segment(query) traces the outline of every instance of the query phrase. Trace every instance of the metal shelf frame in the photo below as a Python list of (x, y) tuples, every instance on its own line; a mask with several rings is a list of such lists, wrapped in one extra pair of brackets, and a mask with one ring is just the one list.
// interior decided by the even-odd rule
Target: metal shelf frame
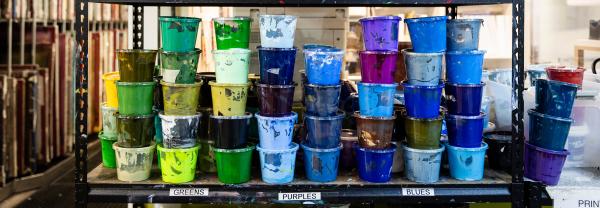
[[(524, 0), (318, 0), (263, 0), (255, 1), (233, 0), (75, 0), (76, 19), (75, 23), (76, 37), (78, 45), (78, 68), (76, 72), (76, 127), (75, 153), (76, 161), (75, 171), (76, 207), (86, 207), (87, 202), (160, 203), (277, 203), (277, 192), (303, 192), (322, 191), (322, 201), (315, 203), (345, 203), (354, 202), (367, 203), (382, 202), (412, 204), (429, 204), (483, 202), (510, 202), (513, 208), (539, 207), (541, 197), (525, 198), (526, 188), (523, 176), (524, 116), (524, 103), (523, 99), (524, 81)], [(153, 184), (89, 184), (87, 178), (87, 164), (86, 160), (88, 136), (85, 131), (87, 127), (88, 51), (88, 2), (103, 3), (125, 4), (133, 6), (133, 36), (134, 48), (143, 48), (143, 6), (223, 6), (246, 7), (250, 6), (273, 7), (348, 7), (352, 6), (405, 7), (446, 7), (447, 15), (452, 18), (456, 17), (458, 6), (505, 4), (512, 4), (512, 74), (513, 78), (512, 91), (513, 102), (512, 117), (512, 167), (510, 180), (503, 184), (408, 184), (393, 185), (364, 183), (359, 186), (322, 184), (306, 185), (251, 185)], [(169, 197), (169, 188), (209, 188), (211, 194), (207, 197)], [(402, 188), (432, 188), (436, 191), (436, 196), (402, 196)], [(527, 188), (528, 194), (539, 196), (541, 189)]]

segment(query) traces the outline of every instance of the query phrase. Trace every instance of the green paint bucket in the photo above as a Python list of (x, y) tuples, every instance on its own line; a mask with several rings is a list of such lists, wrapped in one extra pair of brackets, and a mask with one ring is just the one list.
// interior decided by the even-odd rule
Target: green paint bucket
[(162, 179), (164, 182), (171, 183), (182, 183), (189, 182), (194, 180), (196, 168), (196, 164), (198, 157), (198, 151), (199, 147), (195, 146), (190, 148), (180, 149), (169, 149), (165, 148), (161, 145), (157, 145), (161, 167)]
[(117, 56), (120, 79), (120, 81), (125, 82), (152, 82), (156, 62), (157, 50), (130, 49), (120, 49), (116, 50)]
[(145, 115), (152, 114), (153, 100), (155, 82), (125, 82), (117, 81), (117, 92), (119, 107), (118, 106), (119, 114), (124, 115)]
[(216, 83), (240, 84), (244, 84), (248, 83), (248, 71), (250, 59), (250, 55), (251, 51), (247, 49), (228, 49), (226, 50), (217, 50), (213, 51), (213, 56), (215, 63)]
[(118, 108), (108, 106), (108, 104), (106, 103), (102, 103), (101, 107), (102, 119), (102, 130), (105, 136), (108, 137), (112, 137), (116, 138), (117, 132), (116, 115), (118, 111)]
[(138, 116), (129, 116), (125, 115), (117, 114), (117, 129), (118, 139), (120, 146), (125, 148), (144, 147), (151, 145), (152, 139), (155, 135), (154, 124), (154, 116), (153, 114)]
[(210, 140), (199, 140), (199, 146), (198, 161), (197, 165), (200, 171), (206, 173), (216, 173), (217, 171), (215, 161), (215, 157), (213, 149), (213, 146), (214, 142)]
[(241, 116), (245, 115), (246, 105), (247, 100), (248, 96), (248, 90), (250, 83), (240, 84), (228, 84), (216, 83), (212, 81), (208, 83), (211, 85), (211, 90), (213, 105), (213, 115), (224, 116)]
[(406, 116), (404, 122), (408, 147), (415, 149), (428, 150), (439, 149), (440, 143), (443, 115), (436, 118), (429, 119), (415, 118)]
[(170, 52), (161, 50), (160, 55), (160, 65), (162, 76), (164, 81), (168, 83), (189, 84), (193, 84), (195, 81), (196, 72), (201, 52), (200, 48), (195, 50), (187, 52)]
[(159, 18), (161, 30), (162, 42), (163, 50), (167, 51), (180, 52), (185, 52), (194, 50), (196, 43), (197, 36), (201, 19), (197, 18), (189, 17), (161, 16)]
[(168, 83), (162, 80), (161, 82), (163, 93), (164, 107), (164, 111), (165, 115), (195, 115), (199, 101), (199, 97), (200, 89), (202, 82), (198, 82), (191, 84), (182, 84)]
[(101, 145), (101, 149), (102, 161), (103, 166), (107, 168), (116, 168), (116, 163), (115, 152), (113, 148), (113, 144), (117, 141), (117, 137), (110, 137), (106, 135), (102, 132), (99, 132), (99, 137)]
[(225, 49), (236, 48), (249, 48), (249, 42), (251, 27), (250, 28), (251, 20), (249, 17), (222, 17), (218, 18), (214, 18), (213, 21), (214, 26), (216, 43), (219, 50)]
[(217, 173), (219, 181), (226, 184), (239, 184), (244, 183), (250, 180), (250, 173), (251, 167), (252, 153), (255, 148), (255, 145), (249, 145), (248, 147), (239, 149), (227, 149), (213, 148), (213, 152), (214, 151), (217, 169)]
[(134, 181), (142, 181), (148, 179), (150, 176), (155, 146), (155, 144), (153, 143), (146, 147), (134, 148), (126, 148), (121, 146), (119, 141), (113, 144), (113, 149), (115, 150), (115, 154), (117, 163), (117, 179), (121, 181), (133, 182)]

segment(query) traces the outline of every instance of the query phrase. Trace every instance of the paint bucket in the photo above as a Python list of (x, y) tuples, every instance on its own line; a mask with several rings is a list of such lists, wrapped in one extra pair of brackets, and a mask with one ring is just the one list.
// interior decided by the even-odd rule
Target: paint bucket
[(427, 150), (423, 150), (411, 148), (403, 144), (405, 167), (404, 173), (408, 180), (413, 181), (419, 183), (434, 183), (439, 180), (439, 176), (442, 158), (442, 153), (445, 148), (442, 144), (438, 149)]
[(285, 15), (260, 15), (259, 18), (260, 38), (261, 38), (260, 42), (264, 47), (279, 48), (292, 48), (294, 43), (295, 32), (297, 20), (297, 16)]
[(198, 157), (198, 152), (199, 146), (194, 146), (187, 148), (180, 148), (174, 149), (166, 148), (159, 144), (157, 147), (160, 160), (161, 167), (162, 181), (169, 183), (182, 183), (189, 182), (194, 180), (196, 168), (196, 164)]
[(450, 169), (450, 173), (451, 177), (458, 180), (471, 181), (475, 181), (483, 179), (484, 172), (485, 154), (488, 146), (484, 141), (479, 147), (475, 148), (467, 148), (457, 147), (450, 145), (446, 145), (448, 152), (449, 165)]
[(535, 88), (536, 92), (535, 95), (536, 111), (543, 114), (564, 118), (570, 118), (574, 102), (577, 94), (578, 86), (574, 84), (558, 81), (539, 79)]
[(354, 143), (358, 143), (358, 137), (355, 130), (349, 129), (342, 129), (341, 137), (340, 140), (341, 140), (342, 148), (340, 156), (340, 168), (346, 170), (352, 170), (356, 165), (355, 153), (353, 147)]
[(306, 112), (308, 115), (324, 117), (327, 116), (333, 116), (337, 114), (340, 98), (341, 85), (327, 86), (316, 85), (310, 84), (306, 84), (304, 87), (304, 104), (306, 108)]
[(161, 79), (162, 81), (162, 76), (155, 76), (154, 78), (155, 86), (153, 92), (153, 106), (154, 110), (164, 111), (164, 98), (162, 90)]
[(411, 49), (405, 49), (401, 51), (404, 56), (404, 62), (406, 67), (407, 79), (407, 83), (412, 85), (425, 86), (435, 86), (439, 85), (442, 75), (443, 70), (442, 65), (444, 54), (443, 52), (429, 53), (419, 53), (415, 52)]
[(163, 134), (163, 141), (162, 145), (168, 149), (173, 149), (190, 148), (196, 146), (196, 141), (198, 138), (198, 129), (202, 115), (201, 113), (197, 113), (193, 115), (175, 115), (177, 116), (165, 115), (164, 113), (160, 113), (161, 122)]
[(395, 152), (397, 148), (395, 144), (390, 144), (387, 148), (383, 149), (372, 149), (361, 147), (356, 142), (353, 146), (355, 151), (359, 176), (363, 180), (370, 182), (379, 183), (388, 182), (391, 178), (391, 171)]
[(574, 67), (556, 66), (552, 66), (545, 69), (550, 80), (554, 80), (564, 82), (566, 82), (578, 85), (581, 90), (584, 74), (585, 69), (581, 67)]
[(220, 116), (210, 115), (210, 130), (209, 132), (211, 140), (214, 141), (214, 147), (224, 149), (236, 149), (245, 147), (247, 142), (249, 126), (253, 114), (247, 113), (242, 116)]
[(134, 148), (130, 148), (122, 147), (118, 141), (113, 144), (113, 149), (115, 150), (115, 154), (117, 163), (116, 167), (117, 171), (117, 179), (121, 181), (133, 182), (136, 181), (142, 181), (148, 179), (150, 175), (155, 148), (155, 144), (153, 143), (145, 147)]
[(251, 19), (248, 17), (220, 17), (218, 18), (213, 18), (213, 24), (215, 33), (215, 37), (217, 49), (221, 50), (233, 48), (249, 48), (249, 42), (251, 27)]
[(396, 69), (396, 63), (398, 56), (398, 52), (394, 51), (360, 51), (359, 55), (361, 67), (361, 81), (365, 83), (371, 83), (390, 84), (394, 83), (394, 76)]
[(161, 30), (162, 44), (163, 50), (167, 51), (184, 52), (193, 50), (196, 44), (197, 36), (201, 19), (197, 18), (189, 17), (161, 16), (159, 18)]
[(336, 48), (324, 48), (320, 48), (304, 49), (303, 51), (305, 63), (305, 67), (307, 78), (308, 84), (323, 85), (339, 85), (344, 55), (344, 51), (340, 49)]
[(529, 120), (529, 143), (538, 147), (551, 150), (557, 151), (561, 151), (564, 149), (565, 145), (573, 119), (568, 118), (564, 118), (542, 114), (532, 109), (528, 110)]
[[(490, 121), (491, 110), (491, 106), (492, 106), (494, 101), (492, 97), (490, 96), (484, 96), (482, 100), (481, 109), (486, 115), (485, 116), (483, 121), (484, 123), (484, 129), (487, 129), (489, 125)], [(484, 86), (484, 90), (485, 92), (485, 88)], [(489, 146), (489, 143), (488, 144)]]
[(116, 168), (116, 163), (115, 152), (113, 148), (113, 144), (117, 141), (117, 137), (110, 137), (106, 135), (102, 132), (100, 132), (98, 136), (100, 140), (101, 146), (102, 163), (104, 167), (109, 168)]
[(164, 111), (165, 115), (192, 115), (196, 114), (199, 101), (198, 102), (199, 97), (201, 82), (197, 82), (192, 84), (183, 84), (167, 83), (163, 81), (161, 83), (163, 92), (164, 100)]
[(354, 114), (357, 126), (357, 133), (359, 142), (361, 147), (372, 149), (385, 149), (389, 147), (391, 143), (394, 125), (395, 116), (387, 117), (373, 117), (365, 116), (356, 112)]
[(488, 165), (491, 169), (503, 171), (510, 172), (511, 168), (511, 155), (512, 149), (511, 145), (512, 141), (512, 137), (511, 132), (494, 132), (492, 133), (488, 133), (484, 135), (484, 142), (488, 144), (489, 148), (487, 152), (488, 161)]
[(431, 16), (433, 17), (412, 18), (404, 20), (407, 25), (409, 32), (411, 41), (413, 46), (414, 52), (421, 53), (443, 52), (446, 51), (446, 26), (447, 16)]
[(524, 176), (533, 180), (540, 181), (547, 185), (553, 186), (558, 184), (563, 167), (566, 159), (569, 154), (568, 150), (564, 150), (557, 151), (540, 148), (526, 142), (524, 152)]
[(359, 21), (362, 26), (364, 38), (364, 45), (366, 50), (371, 51), (398, 51), (398, 39), (399, 23), (401, 18), (397, 16), (376, 16), (372, 17), (361, 18)]
[(259, 113), (256, 113), (255, 116), (257, 120), (259, 132), (260, 147), (266, 149), (273, 150), (277, 150), (288, 149), (293, 137), (294, 125), (297, 121), (297, 113), (293, 112), (290, 116), (278, 117), (267, 117), (263, 116)]
[(482, 109), (483, 88), (485, 84), (483, 82), (479, 84), (464, 84), (446, 83), (445, 88), (445, 94), (446, 106), (449, 114), (457, 115), (470, 116), (474, 116), (479, 115)]
[(205, 140), (210, 139), (209, 134), (209, 129), (210, 115), (212, 114), (212, 110), (211, 108), (199, 107), (198, 110), (202, 115), (206, 115), (201, 117), (201, 120), (199, 125), (198, 136), (199, 139), (203, 139)]
[(474, 116), (464, 116), (448, 114), (445, 117), (446, 124), (448, 136), (449, 144), (456, 147), (472, 148), (476, 148), (481, 146), (483, 133), (483, 120), (485, 113), (481, 112), (480, 115)]
[(147, 115), (152, 113), (153, 101), (153, 96), (155, 84), (154, 82), (125, 82), (119, 81), (115, 84), (117, 85), (118, 103), (119, 101), (118, 109), (119, 113), (123, 115)]
[(324, 149), (318, 148), (311, 148), (306, 145), (302, 145), (303, 152), (304, 156), (304, 161), (305, 173), (308, 180), (318, 182), (328, 182), (335, 181), (337, 177), (340, 152), (342, 148), (342, 144), (338, 143), (337, 147)]
[(544, 70), (531, 69), (526, 71), (527, 72), (527, 76), (529, 76), (530, 83), (532, 87), (535, 87), (538, 79), (548, 79), (548, 77), (546, 71)]
[(208, 84), (212, 81), (216, 81), (216, 77), (215, 72), (202, 72), (196, 74), (196, 80), (201, 80), (202, 84), (200, 88), (199, 102), (200, 102), (199, 106), (202, 107), (211, 108), (212, 106), (211, 86)]
[(412, 85), (407, 83), (403, 83), (404, 89), (404, 94), (407, 116), (415, 118), (436, 118), (439, 116), (442, 93), (442, 89), (444, 88), (444, 83), (440, 81), (440, 83), (436, 86), (426, 86)]
[(161, 50), (160, 53), (160, 63), (161, 73), (164, 81), (168, 83), (187, 84), (192, 84), (195, 82), (195, 78), (201, 50), (196, 48), (195, 50), (184, 52), (172, 52)]
[(213, 148), (213, 152), (214, 150), (218, 178), (220, 182), (227, 184), (239, 184), (244, 183), (250, 180), (251, 162), (252, 157), (252, 153), (255, 148), (255, 145), (248, 145), (247, 147), (238, 149), (227, 149)]
[(397, 145), (399, 144), (396, 142), (392, 142), (396, 147), (396, 153), (395, 151), (392, 167), (392, 173), (399, 173), (403, 171), (404, 169), (404, 155), (403, 150), (401, 145)]
[(304, 128), (306, 129), (307, 133), (306, 139), (304, 145), (311, 148), (324, 149), (328, 149), (338, 147), (340, 142), (340, 137), (342, 126), (343, 121), (345, 114), (341, 111), (339, 111), (336, 116), (320, 117), (308, 115), (304, 115)]
[(118, 113), (118, 109), (114, 107), (110, 107), (107, 103), (102, 103), (101, 105), (102, 121), (102, 128), (103, 134), (107, 137), (116, 137), (117, 135), (117, 131), (116, 114)]
[(440, 141), (441, 133), (442, 126), (443, 116), (439, 116), (439, 117), (431, 119), (423, 119), (410, 117), (406, 117), (405, 121), (405, 128), (407, 135), (407, 143), (408, 147), (416, 149), (438, 149), (440, 145)]
[(118, 142), (120, 147), (127, 148), (133, 148), (146, 147), (151, 144), (153, 138), (155, 133), (154, 126), (154, 114), (145, 115), (137, 116), (130, 116), (118, 114), (116, 115), (117, 121), (117, 126)]
[(293, 98), (294, 96), (295, 83), (290, 85), (278, 85), (256, 84), (256, 90), (258, 95), (259, 111), (263, 116), (274, 117), (278, 117), (290, 115), (292, 111)]
[(446, 52), (446, 76), (447, 82), (451, 83), (460, 84), (477, 84), (481, 83), (482, 78), (483, 64), (485, 51), (479, 50), (473, 50), (471, 51), (450, 51)]
[(259, 46), (258, 48), (259, 54), (260, 76), (260, 84), (279, 85), (291, 85), (293, 82), (293, 77), (295, 62), (297, 48), (271, 48)]
[(448, 19), (446, 23), (447, 31), (447, 51), (464, 51), (477, 50), (479, 45), (479, 34), (480, 28), (483, 24), (483, 19)]
[(314, 49), (335, 49), (335, 47), (330, 45), (320, 44), (304, 44), (303, 46), (303, 50)]
[(197, 165), (197, 169), (204, 173), (216, 173), (217, 170), (215, 160), (215, 156), (213, 150), (213, 146), (214, 142), (210, 140), (200, 140), (198, 141), (199, 145), (198, 156)]
[(287, 148), (283, 149), (272, 149), (262, 148), (258, 145), (257, 149), (259, 153), (261, 165), (261, 171), (262, 179), (265, 183), (274, 184), (281, 184), (288, 183), (292, 182), (294, 178), (294, 174), (296, 157), (296, 153), (299, 147), (299, 145), (295, 143), (290, 143)]
[(152, 82), (156, 63), (157, 50), (131, 49), (119, 49), (116, 50), (120, 79), (119, 81), (124, 82)]
[(219, 83), (240, 84), (244, 84), (248, 83), (248, 73), (250, 58), (251, 51), (247, 49), (234, 48), (236, 49), (218, 50), (213, 51), (213, 56), (215, 64), (216, 82)]
[(118, 70), (117, 72), (112, 72), (106, 73), (102, 75), (103, 83), (105, 88), (106, 102), (108, 106), (114, 108), (118, 108), (118, 100), (116, 82), (119, 81), (120, 77)]
[(248, 88), (251, 83), (239, 84), (225, 84), (210, 82), (213, 105), (213, 115), (224, 116), (241, 116), (245, 115), (246, 106), (248, 95)]
[[(395, 141), (404, 141), (406, 137), (405, 123), (406, 113), (406, 108), (402, 105), (394, 105), (394, 113), (396, 116), (396, 118), (394, 122), (394, 132), (392, 138)], [(397, 145), (400, 146), (402, 145)]]
[(391, 84), (376, 84), (370, 83), (358, 82), (359, 105), (360, 111), (360, 115), (364, 116), (383, 117), (389, 117), (393, 116), (394, 110), (393, 112), (394, 96), (398, 84), (395, 83)]
[(155, 135), (154, 137), (157, 144), (162, 144), (163, 135), (162, 128), (161, 120), (158, 111), (154, 110), (153, 112), (154, 118), (154, 125)]

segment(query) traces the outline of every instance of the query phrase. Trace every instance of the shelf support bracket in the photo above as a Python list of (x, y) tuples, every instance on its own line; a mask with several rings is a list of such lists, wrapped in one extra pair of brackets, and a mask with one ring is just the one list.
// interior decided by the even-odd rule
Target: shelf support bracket
[(88, 32), (89, 28), (88, 21), (88, 0), (75, 0), (75, 28), (77, 44), (76, 64), (75, 68), (76, 72), (74, 77), (75, 87), (74, 91), (75, 95), (75, 108), (76, 112), (75, 119), (75, 187), (76, 207), (86, 207), (88, 191), (87, 182), (87, 146), (88, 140), (87, 129), (88, 87)]
[(524, 6), (524, 0), (513, 0), (512, 5), (512, 79), (512, 137), (512, 141), (511, 145), (512, 151), (511, 159), (512, 163), (512, 195), (512, 208), (519, 208), (524, 207), (524, 193), (523, 176), (524, 170), (523, 161), (524, 139), (524, 125), (523, 121), (524, 115), (524, 99), (523, 95), (524, 87)]
[(143, 20), (144, 10), (143, 6), (139, 5), (133, 5), (133, 48), (136, 49), (143, 49)]

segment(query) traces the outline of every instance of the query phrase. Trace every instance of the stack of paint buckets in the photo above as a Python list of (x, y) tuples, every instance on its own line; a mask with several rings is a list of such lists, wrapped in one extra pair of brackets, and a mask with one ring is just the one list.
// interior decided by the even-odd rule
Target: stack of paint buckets
[(298, 118), (296, 113), (292, 111), (293, 96), (295, 87), (293, 77), (296, 53), (297, 49), (293, 46), (297, 17), (286, 15), (261, 15), (259, 20), (261, 44), (258, 48), (260, 65), (260, 81), (256, 86), (259, 104), (259, 112), (255, 114), (258, 123), (259, 143), (257, 149), (259, 153), (262, 179), (265, 183), (279, 184), (293, 182), (296, 156), (299, 145), (292, 142), (294, 126)]
[(160, 84), (162, 88), (164, 111), (159, 113), (162, 131), (162, 143), (157, 145), (159, 165), (162, 173), (162, 181), (170, 183), (184, 183), (194, 180), (199, 148), (197, 144), (198, 134), (198, 128), (202, 114), (197, 112), (197, 108), (201, 82), (196, 82), (195, 75), (201, 50), (194, 48), (201, 19), (186, 17), (159, 17), (162, 40), (162, 47), (160, 51), (160, 66), (162, 77)]
[(115, 153), (113, 148), (113, 144), (117, 141), (117, 129), (116, 116), (118, 112), (118, 105), (116, 83), (119, 79), (119, 72), (111, 72), (103, 74), (102, 79), (103, 79), (106, 97), (106, 102), (102, 103), (101, 107), (102, 123), (102, 130), (98, 136), (100, 140), (101, 144), (102, 163), (104, 167), (109, 168), (116, 168), (116, 162)]
[(397, 83), (393, 83), (398, 50), (398, 31), (400, 18), (396, 16), (381, 16), (359, 19), (363, 29), (365, 50), (359, 53), (361, 65), (361, 82), (357, 82), (359, 98), (359, 112), (355, 112), (354, 117), (356, 121), (358, 138), (359, 142), (354, 145), (359, 176), (363, 180), (370, 182), (386, 182), (390, 180), (393, 161), (397, 146), (391, 142), (395, 118), (393, 106)]

